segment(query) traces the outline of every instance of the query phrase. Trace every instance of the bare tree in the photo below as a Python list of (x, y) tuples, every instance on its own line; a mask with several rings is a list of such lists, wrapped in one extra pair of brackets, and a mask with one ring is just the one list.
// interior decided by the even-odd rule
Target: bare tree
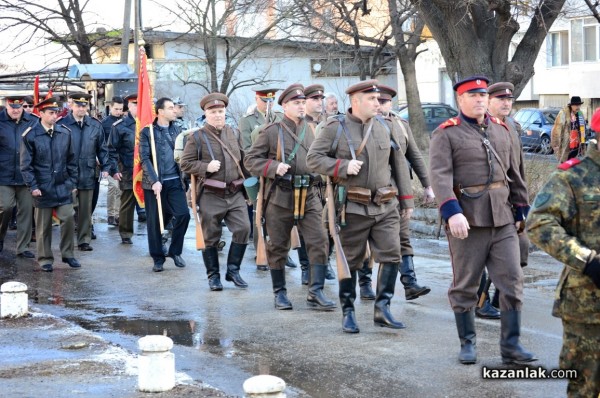
[(596, 20), (600, 23), (600, 1), (596, 0), (595, 1), (589, 0), (584, 0), (589, 9)]
[[(37, 45), (45, 45), (49, 42), (58, 43), (67, 53), (66, 58), (71, 58), (83, 64), (92, 63), (92, 56), (99, 43), (108, 44), (121, 39), (119, 35), (110, 34), (100, 23), (93, 23), (86, 17), (90, 14), (85, 11), (88, 1), (72, 0), (0, 0), (0, 33), (15, 32), (16, 39), (6, 44), (6, 49), (10, 51), (27, 47), (28, 44)], [(89, 30), (95, 27), (100, 27), (98, 32), (90, 34)]]
[[(515, 86), (515, 93), (517, 97), (534, 73), (533, 65), (542, 44), (551, 26), (559, 14), (566, 0), (534, 0), (516, 3), (511, 0), (410, 0), (418, 8), (421, 16), (426, 23), (438, 45), (445, 60), (450, 77), (454, 82), (470, 75), (485, 74), (494, 81), (511, 81)], [(512, 57), (509, 57), (509, 50), (520, 28), (519, 19), (529, 24), (527, 30), (520, 39)]]
[(171, 14), (186, 25), (189, 29), (182, 36), (191, 34), (198, 39), (202, 51), (201, 58), (205, 60), (207, 65), (207, 81), (189, 80), (181, 79), (184, 84), (198, 84), (208, 92), (221, 92), (229, 95), (234, 91), (240, 88), (267, 82), (265, 78), (266, 72), (251, 78), (239, 78), (238, 72), (243, 64), (251, 59), (260, 48), (265, 46), (267, 39), (273, 39), (283, 32), (279, 27), (293, 13), (293, 7), (277, 7), (274, 0), (268, 0), (257, 2), (250, 0), (180, 0), (175, 10), (171, 7), (164, 6)]

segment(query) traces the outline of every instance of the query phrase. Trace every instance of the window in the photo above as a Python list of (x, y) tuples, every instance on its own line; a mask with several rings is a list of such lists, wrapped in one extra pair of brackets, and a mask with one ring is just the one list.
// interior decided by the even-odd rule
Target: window
[(600, 30), (599, 25), (595, 18), (580, 19), (571, 20), (571, 62), (597, 62), (599, 59), (599, 41), (598, 39)]
[(569, 64), (569, 48), (568, 31), (561, 32), (557, 32), (549, 34), (548, 43), (549, 49), (547, 50), (548, 62), (549, 67), (563, 66)]
[(324, 77), (360, 76), (360, 68), (352, 58), (335, 58), (331, 59), (311, 59), (311, 67), (313, 76)]

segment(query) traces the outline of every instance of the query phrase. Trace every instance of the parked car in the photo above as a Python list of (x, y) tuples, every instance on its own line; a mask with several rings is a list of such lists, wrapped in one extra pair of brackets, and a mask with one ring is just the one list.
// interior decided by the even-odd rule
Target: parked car
[(555, 120), (561, 108), (549, 108), (545, 109), (529, 108), (522, 108), (516, 112), (513, 118), (520, 123), (522, 128), (521, 135), (521, 141), (525, 149), (538, 151), (542, 154), (551, 154), (553, 151), (551, 145), (551, 131)]
[[(425, 119), (427, 132), (430, 134), (441, 124), (450, 118), (457, 116), (458, 112), (452, 107), (443, 103), (426, 103), (422, 103), (422, 108)], [(401, 118), (409, 121), (408, 105), (404, 105), (399, 108), (397, 112)]]

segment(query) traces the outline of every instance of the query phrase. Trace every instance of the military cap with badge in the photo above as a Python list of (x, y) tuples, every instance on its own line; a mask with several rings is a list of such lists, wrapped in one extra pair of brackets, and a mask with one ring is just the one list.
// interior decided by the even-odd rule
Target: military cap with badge
[(304, 86), (301, 84), (292, 84), (283, 91), (279, 97), (278, 102), (279, 105), (282, 105), (292, 100), (301, 99), (306, 99), (304, 92)]

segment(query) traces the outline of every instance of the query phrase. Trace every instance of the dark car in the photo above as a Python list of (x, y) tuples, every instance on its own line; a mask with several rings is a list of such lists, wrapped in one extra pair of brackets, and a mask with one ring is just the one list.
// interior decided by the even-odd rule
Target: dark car
[(551, 131), (555, 120), (560, 110), (559, 108), (549, 108), (545, 109), (529, 108), (523, 108), (515, 112), (514, 119), (521, 124), (522, 129), (521, 134), (521, 141), (524, 148), (540, 152), (542, 154), (551, 154), (553, 151), (550, 144), (551, 140)]
[[(452, 107), (443, 103), (422, 103), (422, 108), (428, 133), (430, 134), (441, 124), (450, 118), (457, 116), (458, 112)], [(397, 112), (400, 117), (408, 121), (409, 120), (408, 105), (402, 105)]]

